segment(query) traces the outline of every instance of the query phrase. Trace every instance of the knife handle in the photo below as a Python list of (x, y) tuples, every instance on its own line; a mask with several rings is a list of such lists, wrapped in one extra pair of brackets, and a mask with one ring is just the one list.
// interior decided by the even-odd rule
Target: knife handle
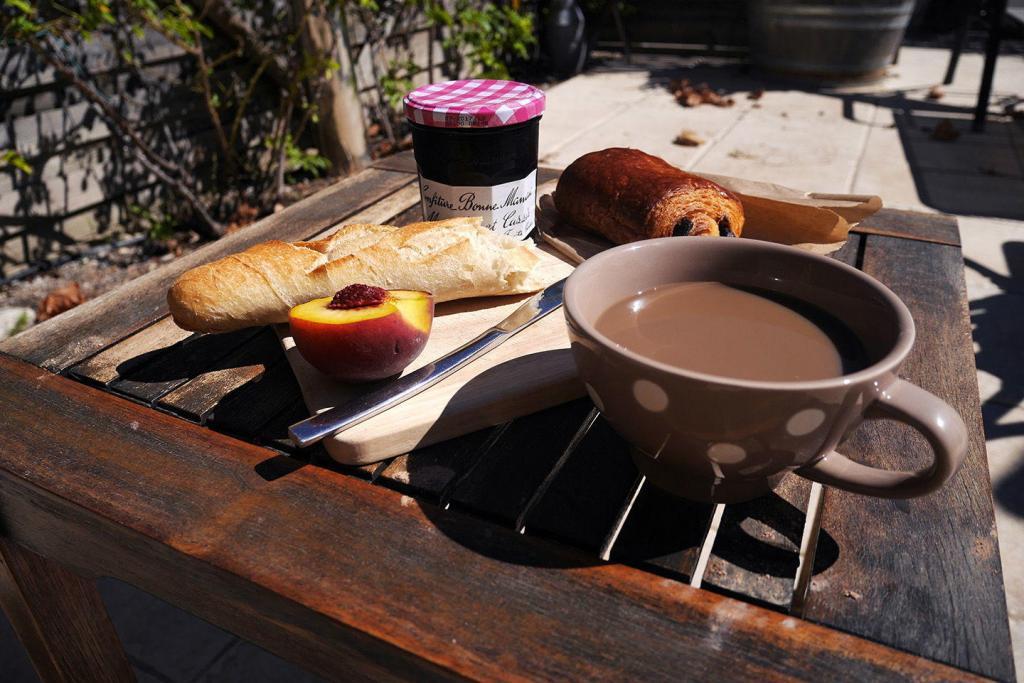
[(489, 351), (510, 336), (510, 332), (492, 328), (451, 353), (396, 380), (391, 381), (378, 389), (372, 390), (341, 405), (332, 408), (293, 425), (289, 429), (290, 438), (297, 447), (306, 447), (334, 434), (354, 426), (423, 391), (446, 377), (464, 365)]

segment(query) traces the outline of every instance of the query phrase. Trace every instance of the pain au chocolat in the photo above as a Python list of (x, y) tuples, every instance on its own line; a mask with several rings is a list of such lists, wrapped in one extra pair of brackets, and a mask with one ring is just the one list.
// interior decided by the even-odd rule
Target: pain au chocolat
[(740, 236), (744, 221), (743, 207), (738, 197), (714, 182), (680, 170), (660, 158), (630, 148), (611, 148), (583, 155), (566, 168), (559, 179), (554, 197), (555, 207), (564, 219), (577, 227), (602, 235), (613, 242), (620, 244), (644, 239), (671, 236)]

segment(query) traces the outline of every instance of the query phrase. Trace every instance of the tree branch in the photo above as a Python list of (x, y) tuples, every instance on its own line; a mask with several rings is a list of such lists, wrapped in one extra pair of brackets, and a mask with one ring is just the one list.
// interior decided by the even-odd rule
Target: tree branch
[(229, 144), (233, 149), (237, 142), (239, 130), (244, 117), (244, 114), (250, 103), (260, 78), (270, 63), (265, 61), (259, 64), (248, 85), (238, 105), (229, 135)]
[(225, 159), (228, 175), (232, 174), (236, 160), (234, 150), (229, 144), (214, 98), (213, 86), (210, 77), (211, 68), (206, 61), (205, 51), (200, 49), (196, 55), (199, 80), (205, 107), (212, 121), (217, 139)]
[(256, 63), (267, 62), (266, 73), (281, 89), (288, 90), (292, 85), (286, 60), (277, 54), (260, 39), (257, 33), (244, 18), (232, 11), (228, 3), (221, 0), (187, 0), (200, 12), (199, 17), (207, 17), (220, 31), (241, 44), (246, 55)]
[[(196, 231), (207, 237), (216, 238), (223, 234), (223, 226), (211, 216), (201, 199), (179, 178), (185, 175), (179, 166), (165, 159), (151, 149), (104, 97), (75, 73), (73, 69), (56, 57), (37, 38), (28, 38), (28, 42), (34, 51), (63, 78), (84, 96), (99, 112), (111, 129), (131, 143), (126, 145), (143, 167), (155, 175), (163, 183), (189, 203), (202, 225), (202, 229)], [(49, 43), (52, 38), (48, 37), (45, 42)]]

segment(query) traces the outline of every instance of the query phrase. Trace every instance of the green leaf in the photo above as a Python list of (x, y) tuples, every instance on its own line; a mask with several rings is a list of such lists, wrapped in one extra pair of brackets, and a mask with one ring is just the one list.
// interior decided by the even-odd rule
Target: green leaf
[(5, 0), (5, 6), (13, 7), (14, 8), (29, 16), (34, 16), (36, 12), (34, 7), (30, 3), (25, 0)]
[(291, 172), (301, 172), (316, 177), (329, 170), (331, 165), (329, 159), (321, 155), (316, 148), (302, 149), (295, 145), (290, 134), (286, 136), (284, 145), (287, 170)]
[(28, 314), (23, 311), (8, 332), (8, 337), (12, 337), (28, 328), (31, 324)]
[(442, 42), (445, 50), (454, 50), (465, 57), (473, 74), (493, 78), (509, 78), (507, 59), (513, 57), (527, 58), (529, 54), (528, 47), (537, 41), (533, 31), (533, 17), (529, 14), (522, 13), (511, 7), (490, 3), (470, 4), (469, 0), (457, 0), (453, 12), (449, 12), (438, 0), (430, 0), (423, 11), (432, 25), (445, 26), (450, 29)]
[(0, 158), (0, 167), (6, 166), (10, 165), (29, 175), (33, 174), (33, 169), (26, 159), (21, 154), (15, 150), (4, 150)]

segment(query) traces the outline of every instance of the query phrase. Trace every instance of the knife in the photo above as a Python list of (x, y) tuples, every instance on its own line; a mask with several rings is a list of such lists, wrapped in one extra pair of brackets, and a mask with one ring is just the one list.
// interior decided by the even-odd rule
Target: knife
[(354, 426), (422, 392), (462, 367), (499, 346), (514, 335), (562, 306), (565, 278), (533, 295), (501, 322), (452, 352), (408, 374), (347, 402), (294, 424), (289, 429), (289, 436), (297, 447), (306, 447)]

